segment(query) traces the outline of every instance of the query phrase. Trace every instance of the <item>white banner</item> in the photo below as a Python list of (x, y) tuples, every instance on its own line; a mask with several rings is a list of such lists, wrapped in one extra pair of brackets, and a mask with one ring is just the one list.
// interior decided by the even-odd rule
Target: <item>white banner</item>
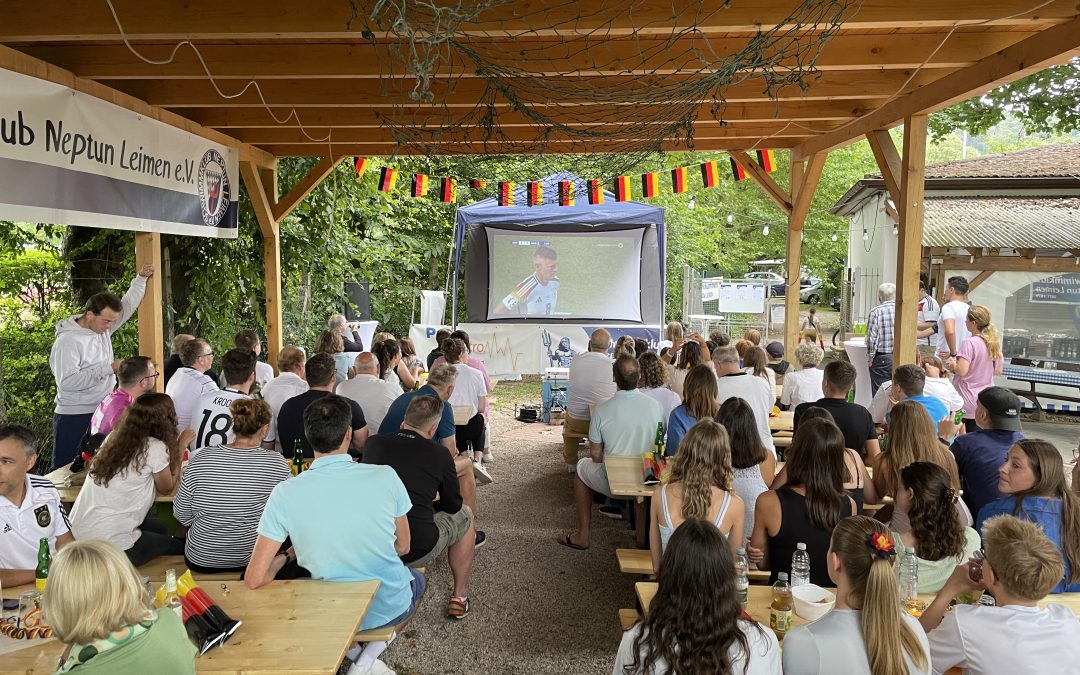
[(0, 196), (0, 219), (201, 236), (236, 238), (239, 183), (238, 151), (55, 83), (0, 69)]

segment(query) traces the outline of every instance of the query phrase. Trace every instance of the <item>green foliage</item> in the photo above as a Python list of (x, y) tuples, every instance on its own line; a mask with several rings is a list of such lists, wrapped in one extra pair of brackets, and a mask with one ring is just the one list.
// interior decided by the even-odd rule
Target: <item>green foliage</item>
[(12, 255), (0, 255), (0, 296), (19, 299), (25, 307), (36, 313), (38, 317), (44, 318), (66, 293), (64, 275), (65, 267), (54, 251), (29, 248)]

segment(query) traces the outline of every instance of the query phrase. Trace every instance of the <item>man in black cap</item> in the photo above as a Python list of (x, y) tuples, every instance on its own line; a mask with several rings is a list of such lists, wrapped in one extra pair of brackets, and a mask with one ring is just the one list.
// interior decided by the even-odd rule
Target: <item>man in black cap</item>
[(790, 367), (790, 363), (784, 359), (785, 352), (784, 345), (777, 341), (771, 341), (765, 348), (768, 358), (767, 366), (780, 376), (784, 376)]
[(1021, 408), (1019, 398), (1011, 391), (1003, 387), (993, 386), (980, 392), (975, 413), (977, 430), (957, 437), (952, 444), (951, 449), (956, 460), (963, 490), (963, 499), (974, 518), (986, 503), (1005, 496), (998, 489), (998, 469), (1004, 462), (1010, 447), (1023, 437), (1019, 415)]

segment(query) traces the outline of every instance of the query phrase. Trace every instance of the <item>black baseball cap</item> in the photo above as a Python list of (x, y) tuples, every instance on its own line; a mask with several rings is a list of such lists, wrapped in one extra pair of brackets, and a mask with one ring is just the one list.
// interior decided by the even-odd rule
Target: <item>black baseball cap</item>
[(766, 351), (771, 358), (779, 359), (784, 357), (785, 351), (783, 344), (777, 341), (772, 341), (765, 347)]
[(1018, 396), (1005, 387), (994, 386), (983, 390), (978, 395), (978, 403), (985, 408), (989, 416), (992, 429), (998, 430), (1021, 431), (1020, 414), (1021, 405)]

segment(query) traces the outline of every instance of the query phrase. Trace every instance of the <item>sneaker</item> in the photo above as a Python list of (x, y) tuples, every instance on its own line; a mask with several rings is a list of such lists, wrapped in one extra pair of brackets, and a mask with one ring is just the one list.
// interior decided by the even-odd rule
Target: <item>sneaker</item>
[(476, 530), (475, 535), (475, 541), (474, 548), (479, 548), (483, 546), (486, 542), (487, 538), (485, 532), (480, 530)]
[(566, 464), (566, 472), (570, 474), (572, 474), (576, 473), (576, 464)]
[(493, 480), (486, 468), (479, 462), (473, 462), (474, 476), (478, 484), (489, 484), (493, 482)]
[(493, 454), (489, 451), (483, 453), (482, 462), (485, 464), (490, 464), (494, 462)]
[(621, 507), (610, 505), (601, 505), (599, 509), (600, 514), (613, 519), (619, 520), (623, 519), (623, 515)]
[(347, 671), (348, 675), (396, 675), (395, 671), (389, 668), (385, 663), (378, 659), (376, 659), (369, 668), (362, 668), (356, 664), (352, 664)]
[(470, 602), (468, 598), (461, 598), (457, 596), (452, 596), (449, 601), (446, 614), (447, 619), (460, 620), (468, 615), (470, 608)]

